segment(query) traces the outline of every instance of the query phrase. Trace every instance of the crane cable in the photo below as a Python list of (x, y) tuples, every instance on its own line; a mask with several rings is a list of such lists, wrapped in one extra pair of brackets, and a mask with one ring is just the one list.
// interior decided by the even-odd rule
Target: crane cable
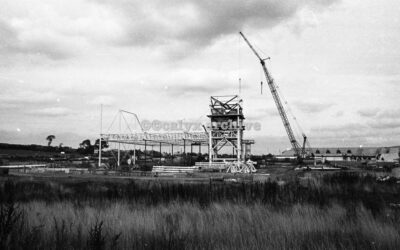
[(239, 83), (239, 85), (238, 94), (241, 95), (241, 39), (239, 35), (238, 37), (238, 47), (237, 45), (238, 51), (238, 63), (237, 74), (239, 75), (237, 75)]
[[(304, 131), (299, 123), (297, 119), (292, 111), (292, 110), (288, 102), (285, 98), (281, 91), (280, 92), (280, 87), (276, 84), (275, 83), (276, 88), (286, 107), (286, 109), (292, 118), (295, 122), (297, 127), (296, 130), (296, 134), (297, 138), (300, 138), (299, 134), (298, 133), (300, 132), (302, 136), (301, 136), (302, 138), (304, 134), (305, 135)], [(308, 148), (311, 148), (311, 146), (309, 142), (309, 140), (307, 140), (306, 143)]]
[[(289, 114), (295, 122), (297, 127), (296, 127), (295, 131), (297, 139), (298, 138), (302, 138), (303, 136), (299, 137), (299, 132), (303, 135), (305, 135), (304, 131), (300, 125), (297, 119), (294, 115), (290, 106), (288, 102), (280, 90), (280, 88), (278, 84), (274, 81), (273, 85), (274, 84), (277, 91), (279, 95), (283, 101), (285, 107)], [(265, 58), (266, 54), (266, 53), (260, 49), (260, 48), (255, 45), (254, 45), (257, 49), (259, 51), (264, 55)], [(311, 146), (308, 139), (306, 142), (308, 148), (311, 148)]]
[[(300, 125), (297, 120), (297, 119), (294, 115), (290, 106), (286, 99), (280, 90), (280, 88), (278, 84), (274, 81), (273, 83), (278, 93), (279, 97), (283, 100), (283, 104), (285, 105), (285, 108), (284, 108), (289, 114), (295, 122), (297, 126), (296, 130), (295, 128), (296, 138), (300, 138), (299, 131), (301, 134), (305, 134), (304, 133)], [(265, 57), (266, 55), (262, 50), (255, 45), (254, 45), (264, 56)], [(260, 67), (260, 74), (262, 74), (262, 70)], [(262, 79), (261, 77), (260, 75), (260, 79)]]
[[(286, 112), (287, 110), (289, 114), (295, 122), (297, 126), (296, 130), (295, 128), (296, 138), (303, 138), (302, 137), (304, 136), (302, 136), (300, 137), (299, 132), (303, 135), (305, 133), (297, 120), (297, 118), (295, 117), (289, 104), (280, 90), (279, 84), (278, 86), (274, 80), (273, 84), (274, 84), (279, 96), (283, 101), (285, 108)], [(252, 45), (265, 57), (267, 57), (265, 52), (260, 48), (256, 45)], [(309, 148), (310, 147), (311, 147), (308, 140), (306, 142)], [(262, 71), (260, 67), (260, 79), (261, 79)], [(263, 84), (261, 80), (261, 88)]]

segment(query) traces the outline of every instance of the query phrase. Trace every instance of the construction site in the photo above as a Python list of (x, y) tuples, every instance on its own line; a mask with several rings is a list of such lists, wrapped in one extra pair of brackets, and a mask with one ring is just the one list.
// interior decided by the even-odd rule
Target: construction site
[(278, 1), (274, 0), (224, 1), (101, 0), (41, 1), (1, 0), (0, 14), (0, 250), (50, 249), (63, 250), (185, 249), (196, 250), (355, 250), (400, 249), (400, 17), (400, 1), (348, 0)]
[(287, 111), (281, 98), (275, 82), (267, 68), (266, 62), (270, 57), (263, 59), (241, 31), (240, 35), (260, 63), (263, 73), (291, 147), (280, 155), (256, 156), (252, 154), (252, 145), (258, 142), (254, 139), (245, 136), (246, 127), (245, 122), (244, 101), (239, 94), (234, 94), (222, 96), (210, 96), (209, 113), (203, 115), (208, 117), (208, 123), (199, 125), (201, 129), (197, 131), (176, 131), (154, 132), (149, 129), (145, 129), (139, 115), (133, 111), (118, 110), (112, 121), (103, 121), (102, 107), (100, 117), (100, 132), (98, 138), (98, 147), (91, 156), (69, 161), (63, 158), (50, 164), (10, 164), (2, 167), (3, 170), (14, 170), (32, 173), (36, 172), (95, 173), (111, 175), (165, 177), (193, 177), (194, 175), (209, 178), (216, 176), (231, 178), (235, 175), (265, 181), (270, 179), (276, 172), (276, 167), (286, 170), (278, 173), (284, 173), (292, 171), (348, 171), (383, 170), (388, 171), (399, 166), (400, 146), (388, 147), (369, 147), (365, 148), (341, 147), (320, 148), (311, 146), (306, 134), (302, 132), (300, 141), (295, 135), (288, 117)]
[[(141, 166), (151, 165), (152, 172), (155, 176), (199, 172), (213, 172), (239, 174), (257, 174), (256, 164), (264, 165), (260, 167), (266, 169), (266, 161), (261, 162), (252, 161), (251, 146), (256, 143), (254, 139), (246, 138), (245, 133), (243, 101), (239, 95), (210, 96), (210, 113), (206, 116), (210, 119), (208, 125), (202, 125), (204, 131), (198, 132), (153, 133), (143, 130), (138, 114), (121, 110), (118, 113), (111, 126), (119, 120), (119, 133), (101, 133), (99, 137), (114, 149), (113, 157), (116, 162), (114, 167), (121, 170), (121, 166), (128, 166), (128, 169), (137, 169)], [(275, 83), (266, 66), (265, 61), (270, 59), (261, 57), (244, 35), (240, 31), (240, 35), (260, 62), (267, 83), (291, 145), (291, 149), (271, 158), (271, 162), (287, 162), (298, 170), (322, 170), (326, 171), (346, 169), (350, 166), (365, 165), (376, 166), (380, 164), (384, 165), (397, 166), (399, 161), (399, 147), (351, 148), (312, 148), (306, 135), (302, 132), (302, 140), (301, 144), (295, 136)], [(102, 158), (102, 150), (98, 150), (98, 167), (111, 168)], [(203, 153), (206, 148), (205, 158), (201, 160), (195, 159), (191, 156)], [(169, 161), (162, 154), (166, 150), (170, 152), (168, 155), (173, 158)], [(137, 149), (141, 149), (144, 154), (139, 157), (135, 154)], [(133, 116), (133, 123), (129, 124), (127, 116)], [(139, 128), (139, 130), (132, 131), (131, 127)], [(174, 149), (180, 156), (175, 157)], [(154, 151), (158, 155), (158, 159), (154, 157)], [(129, 131), (129, 133), (121, 133), (121, 131)], [(151, 155), (145, 153), (150, 151)]]

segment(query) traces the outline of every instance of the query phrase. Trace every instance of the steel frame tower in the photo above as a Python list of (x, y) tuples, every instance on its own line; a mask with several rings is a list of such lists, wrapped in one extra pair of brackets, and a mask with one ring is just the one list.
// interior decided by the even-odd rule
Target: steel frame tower
[[(246, 148), (244, 145), (243, 136), (243, 131), (245, 130), (245, 126), (243, 125), (244, 117), (242, 110), (242, 101), (238, 95), (230, 95), (228, 96), (211, 96), (211, 105), (210, 103), (211, 114), (207, 116), (210, 118), (210, 126), (208, 127), (209, 139), (209, 160), (210, 164), (215, 161), (221, 160), (243, 162), (246, 154), (245, 152)], [(218, 158), (218, 152), (226, 146), (232, 146), (235, 154), (236, 152), (236, 158)]]

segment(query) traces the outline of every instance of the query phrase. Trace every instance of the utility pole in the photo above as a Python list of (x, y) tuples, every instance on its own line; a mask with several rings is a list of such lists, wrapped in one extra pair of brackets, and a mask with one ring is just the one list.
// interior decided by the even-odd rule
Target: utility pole
[[(238, 163), (241, 162), (242, 158), (242, 143), (241, 126), (241, 121), (239, 115), (237, 117), (237, 161)], [(240, 105), (238, 105), (237, 110), (237, 114), (241, 113), (240, 112)], [(240, 101), (239, 102), (240, 104)]]
[(212, 128), (210, 128), (209, 133), (209, 157), (208, 155), (209, 159), (209, 165), (211, 168), (212, 162), (213, 154), (212, 150), (213, 152), (212, 139)]
[(239, 78), (239, 95), (241, 95), (241, 78)]
[[(120, 167), (120, 141), (119, 139), (118, 146), (118, 157), (117, 155), (118, 159), (117, 166)], [(122, 113), (120, 109), (119, 111), (119, 133), (121, 136), (121, 117)]]
[(103, 106), (101, 103), (100, 108), (100, 130), (99, 147), (99, 152), (98, 167), (101, 167), (102, 149), (102, 114)]

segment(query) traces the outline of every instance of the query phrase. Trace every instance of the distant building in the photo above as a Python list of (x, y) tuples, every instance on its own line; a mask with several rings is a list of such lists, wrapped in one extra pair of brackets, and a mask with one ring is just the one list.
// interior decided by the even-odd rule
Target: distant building
[[(321, 157), (325, 160), (330, 161), (346, 161), (369, 160), (376, 159), (377, 161), (386, 162), (399, 162), (400, 152), (400, 146), (394, 146), (390, 147), (318, 147), (308, 149), (313, 155), (317, 157)], [(281, 156), (286, 157), (294, 156), (294, 150), (290, 149), (283, 152)]]

